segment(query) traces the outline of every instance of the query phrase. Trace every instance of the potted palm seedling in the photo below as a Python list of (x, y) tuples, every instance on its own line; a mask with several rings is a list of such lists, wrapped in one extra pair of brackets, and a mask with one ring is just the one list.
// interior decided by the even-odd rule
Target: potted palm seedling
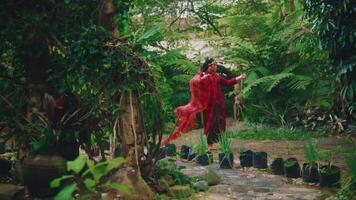
[(226, 133), (220, 135), (219, 142), (219, 152), (220, 150), (219, 156), (219, 160), (220, 168), (225, 169), (232, 169), (233, 165), (233, 154), (231, 150), (231, 139), (230, 134)]
[(200, 140), (198, 146), (198, 151), (197, 149), (198, 156), (197, 154), (196, 160), (199, 165), (205, 166), (211, 164), (213, 161), (213, 157), (211, 153), (207, 151), (207, 143), (206, 138), (201, 132), (200, 136)]
[(321, 163), (324, 163), (324, 165), (320, 166), (319, 170), (320, 180), (319, 178), (320, 187), (340, 187), (340, 168), (332, 164), (333, 159), (335, 155), (332, 151), (328, 150), (321, 153), (320, 154), (319, 158)]
[(34, 197), (45, 197), (53, 195), (56, 191), (49, 187), (49, 182), (56, 177), (61, 176), (66, 172), (66, 160), (72, 160), (78, 156), (79, 152), (79, 145), (81, 129), (85, 121), (89, 116), (91, 112), (84, 112), (76, 106), (67, 105), (63, 95), (55, 100), (51, 95), (45, 94), (44, 99), (44, 113), (40, 112), (35, 112), (31, 123), (28, 123), (26, 131), (31, 132), (33, 136), (29, 156), (25, 157), (21, 165), (23, 180)]
[(302, 169), (302, 175), (303, 181), (307, 182), (316, 183), (319, 181), (319, 175), (317, 162), (318, 158), (319, 150), (319, 145), (313, 145), (312, 139), (310, 138), (308, 138), (307, 142), (303, 147), (305, 158), (307, 161), (307, 163), (304, 163)]
[[(286, 160), (285, 159), (284, 166), (284, 171), (287, 178), (299, 178), (300, 176), (300, 166), (298, 161), (297, 158), (293, 157), (291, 157)], [(288, 142), (288, 147), (287, 145), (288, 151), (288, 155), (289, 155), (295, 150)]]
[[(194, 146), (190, 144), (188, 145), (182, 145), (181, 147), (180, 154), (180, 158), (185, 160), (189, 160), (189, 161), (195, 158), (196, 155), (193, 147), (191, 146)], [(189, 141), (193, 141), (191, 139), (191, 137)]]

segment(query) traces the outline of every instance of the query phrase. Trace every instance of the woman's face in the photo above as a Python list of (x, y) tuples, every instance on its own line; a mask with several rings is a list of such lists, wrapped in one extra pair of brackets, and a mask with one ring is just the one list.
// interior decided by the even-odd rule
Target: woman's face
[(216, 72), (217, 68), (217, 63), (214, 61), (213, 63), (209, 64), (208, 72), (212, 74)]

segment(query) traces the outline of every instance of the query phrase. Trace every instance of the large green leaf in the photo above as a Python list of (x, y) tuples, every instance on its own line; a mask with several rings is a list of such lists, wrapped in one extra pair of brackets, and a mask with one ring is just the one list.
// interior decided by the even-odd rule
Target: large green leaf
[(119, 158), (114, 158), (114, 159), (109, 161), (107, 166), (107, 170), (110, 171), (113, 169), (117, 168), (118, 167), (124, 163), (125, 161), (126, 160), (122, 157), (117, 157)]
[(155, 25), (145, 32), (137, 41), (139, 43), (144, 43), (155, 37), (165, 26), (165, 24), (163, 23), (159, 23)]
[(61, 190), (55, 197), (54, 200), (68, 200), (73, 199), (72, 197), (74, 192), (78, 189), (76, 184), (73, 183), (73, 184), (68, 185)]
[(85, 178), (84, 183), (85, 187), (89, 190), (92, 190), (96, 183), (93, 179), (88, 179), (90, 178), (86, 179)]
[(79, 173), (84, 167), (86, 162), (86, 160), (84, 156), (81, 155), (79, 156), (73, 161), (68, 161), (67, 163), (67, 167), (69, 171), (71, 170), (75, 172), (75, 173)]
[(50, 186), (53, 188), (59, 187), (62, 180), (64, 180), (68, 179), (73, 178), (73, 175), (66, 175), (64, 176), (63, 176), (59, 178), (57, 178), (51, 181)]
[(102, 185), (101, 187), (104, 189), (114, 189), (120, 192), (124, 193), (129, 194), (131, 190), (130, 189), (128, 186), (114, 182), (109, 182), (107, 183)]

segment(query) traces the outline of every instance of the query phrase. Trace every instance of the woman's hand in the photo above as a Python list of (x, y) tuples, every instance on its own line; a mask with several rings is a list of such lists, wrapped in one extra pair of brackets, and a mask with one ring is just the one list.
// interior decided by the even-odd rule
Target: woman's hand
[(246, 74), (242, 74), (234, 79), (236, 79), (238, 81), (246, 79)]

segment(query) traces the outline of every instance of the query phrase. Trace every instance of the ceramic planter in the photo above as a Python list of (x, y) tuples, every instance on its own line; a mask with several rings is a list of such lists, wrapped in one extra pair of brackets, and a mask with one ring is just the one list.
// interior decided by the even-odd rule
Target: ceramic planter
[(33, 197), (47, 197), (55, 195), (58, 191), (58, 189), (54, 189), (50, 188), (50, 182), (54, 179), (63, 176), (66, 172), (66, 160), (62, 157), (58, 155), (32, 155), (24, 159), (22, 167), (24, 183), (27, 185), (30, 192)]
[(253, 155), (253, 167), (259, 169), (261, 169), (268, 168), (267, 161), (267, 153), (265, 152), (254, 152)]
[(295, 158), (288, 158), (284, 163), (284, 168), (285, 174), (287, 178), (299, 178), (300, 176), (300, 166), (297, 159)]
[(167, 156), (176, 156), (176, 145), (174, 144), (167, 144), (166, 146), (166, 150)]
[(279, 158), (275, 158), (272, 162), (270, 166), (271, 172), (272, 174), (279, 175), (283, 175), (284, 173), (284, 162), (283, 158), (277, 157)]
[(198, 164), (199, 165), (204, 166), (209, 165), (213, 163), (213, 154), (212, 156), (211, 152), (207, 152), (207, 153), (202, 155), (198, 155), (196, 158), (196, 160)]
[(220, 168), (223, 169), (232, 169), (233, 167), (234, 162), (233, 153), (231, 152), (227, 155), (224, 153), (219, 153), (219, 160)]
[(312, 166), (308, 163), (304, 163), (302, 169), (302, 177), (304, 182), (317, 183), (319, 182), (319, 177), (318, 166), (316, 165), (312, 165)]
[(240, 153), (240, 163), (241, 167), (249, 167), (253, 166), (253, 152), (250, 150), (243, 152)]
[(320, 180), (319, 178), (320, 187), (340, 187), (340, 168), (336, 166), (332, 165), (333, 166), (322, 166), (319, 170)]

